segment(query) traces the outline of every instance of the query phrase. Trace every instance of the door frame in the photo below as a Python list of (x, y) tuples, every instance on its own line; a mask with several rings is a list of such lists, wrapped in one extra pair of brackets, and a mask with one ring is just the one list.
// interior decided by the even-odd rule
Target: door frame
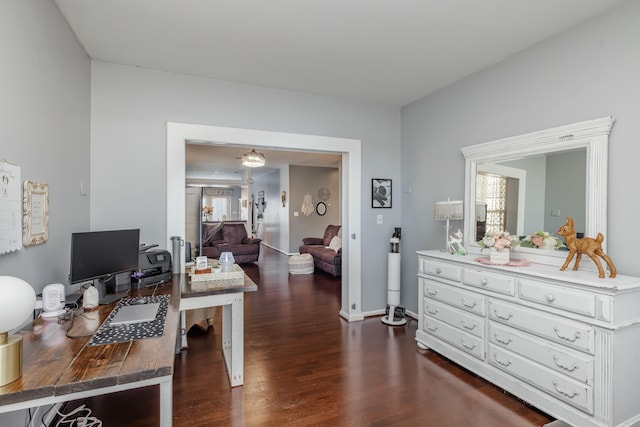
[(185, 237), (185, 154), (187, 141), (193, 140), (224, 144), (338, 153), (342, 154), (341, 180), (343, 184), (342, 195), (342, 208), (341, 218), (343, 229), (343, 235), (348, 237), (343, 240), (343, 265), (348, 267), (342, 271), (342, 301), (339, 315), (349, 321), (364, 320), (361, 305), (361, 191), (361, 141), (356, 139), (331, 137), (259, 130), (172, 122), (167, 122), (166, 183), (167, 188), (166, 207), (167, 220), (166, 227), (167, 247), (172, 247), (171, 236)]

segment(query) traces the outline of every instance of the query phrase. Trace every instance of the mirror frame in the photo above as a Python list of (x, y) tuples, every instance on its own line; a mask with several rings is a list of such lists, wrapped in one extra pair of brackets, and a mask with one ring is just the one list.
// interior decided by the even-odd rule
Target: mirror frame
[[(606, 253), (607, 213), (608, 145), (610, 132), (615, 119), (610, 116), (501, 139), (461, 148), (465, 161), (464, 245), (471, 253), (480, 253), (481, 248), (472, 238), (475, 234), (475, 211), (476, 177), (478, 164), (514, 160), (527, 156), (544, 154), (582, 148), (586, 148), (586, 169), (585, 236), (592, 237), (601, 232), (604, 236), (603, 249)], [(565, 259), (568, 252), (518, 247), (517, 251), (527, 253), (527, 257), (530, 261), (549, 264), (557, 264)], [(525, 230), (525, 233), (534, 233), (538, 230)], [(555, 233), (557, 230), (544, 230)]]

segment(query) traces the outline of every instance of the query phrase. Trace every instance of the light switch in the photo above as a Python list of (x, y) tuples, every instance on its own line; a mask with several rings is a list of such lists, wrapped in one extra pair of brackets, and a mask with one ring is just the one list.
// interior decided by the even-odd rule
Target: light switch
[(555, 208), (551, 209), (551, 216), (554, 217), (559, 217), (560, 215), (560, 209), (558, 208)]
[(294, 211), (293, 215), (294, 217), (298, 217), (299, 216), (299, 212), (298, 211)]
[(382, 214), (378, 214), (377, 217), (377, 223), (378, 225), (383, 224), (383, 216)]

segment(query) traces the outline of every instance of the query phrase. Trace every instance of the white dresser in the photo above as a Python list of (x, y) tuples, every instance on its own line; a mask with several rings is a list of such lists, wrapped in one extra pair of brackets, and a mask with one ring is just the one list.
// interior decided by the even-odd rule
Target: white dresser
[[(416, 340), (421, 348), (430, 348), (552, 416), (576, 426), (624, 426), (640, 424), (640, 278), (619, 275), (616, 279), (599, 279), (595, 271), (559, 271), (559, 267), (536, 264), (526, 267), (501, 267), (484, 265), (474, 260), (478, 255), (459, 256), (437, 251), (419, 251), (418, 298), (419, 323)], [(584, 258), (583, 265), (591, 262)]]

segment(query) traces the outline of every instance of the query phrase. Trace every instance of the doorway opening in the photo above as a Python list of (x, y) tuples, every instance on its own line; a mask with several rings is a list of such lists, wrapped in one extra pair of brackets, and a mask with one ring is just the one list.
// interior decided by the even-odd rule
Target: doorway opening
[(201, 141), (244, 146), (340, 153), (342, 154), (341, 176), (343, 187), (341, 198), (342, 210), (341, 219), (343, 230), (343, 235), (348, 236), (343, 245), (343, 263), (347, 267), (343, 269), (342, 282), (342, 305), (339, 315), (349, 321), (364, 320), (361, 305), (361, 245), (360, 241), (361, 197), (361, 140), (236, 128), (167, 122), (167, 247), (171, 247), (171, 236), (179, 236), (184, 238), (185, 222), (185, 149), (187, 141)]

